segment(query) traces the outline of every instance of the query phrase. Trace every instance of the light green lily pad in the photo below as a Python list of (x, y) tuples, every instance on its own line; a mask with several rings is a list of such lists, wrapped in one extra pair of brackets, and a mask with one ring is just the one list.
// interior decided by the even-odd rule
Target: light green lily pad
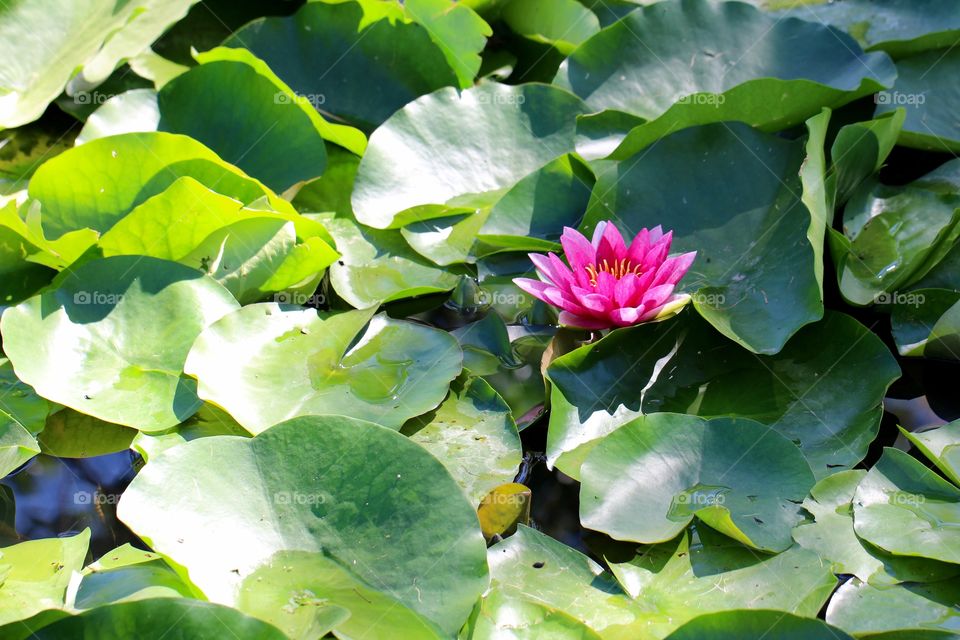
[(827, 622), (859, 637), (887, 632), (904, 632), (899, 638), (946, 638), (955, 637), (957, 626), (960, 621), (960, 611), (955, 603), (960, 602), (960, 585), (954, 580), (922, 584), (912, 584), (876, 587), (854, 579), (841, 586), (831, 600), (826, 612)]
[(195, 383), (183, 374), (183, 365), (190, 347), (203, 328), (239, 306), (228, 291), (196, 271), (182, 265), (149, 257), (119, 256), (89, 262), (64, 274), (58, 288), (34, 297), (4, 312), (0, 326), (5, 350), (19, 378), (46, 398), (102, 420), (147, 431), (166, 430), (191, 416), (200, 406)]
[(48, 417), (44, 428), (37, 438), (40, 446), (45, 454), (62, 458), (85, 458), (108, 454), (127, 449), (138, 433), (136, 429), (110, 423), (82, 413), (70, 408), (63, 408)]
[(584, 104), (573, 95), (554, 87), (536, 84), (513, 86), (485, 82), (461, 92), (448, 87), (417, 99), (396, 113), (371, 136), (369, 146), (360, 164), (352, 197), (353, 210), (359, 222), (377, 228), (397, 227), (415, 221), (444, 216), (447, 208), (478, 202), (486, 204), (529, 174), (558, 157), (574, 150), (575, 116), (586, 110)]
[(839, 629), (814, 618), (796, 616), (792, 614), (773, 610), (731, 610), (703, 615), (688, 622), (676, 631), (668, 636), (666, 640), (740, 640), (744, 638), (775, 638), (779, 640), (853, 640), (853, 638)]
[(484, 596), (465, 628), (462, 637), (473, 639), (488, 638), (501, 638), (513, 640), (535, 640), (546, 637), (555, 640), (602, 640), (602, 636), (592, 630), (576, 618), (564, 612), (534, 601), (506, 594), (500, 588), (494, 588)]
[(596, 15), (581, 3), (574, 0), (512, 0), (504, 8), (500, 16), (513, 31), (533, 41), (551, 45), (565, 55), (572, 53), (579, 45), (599, 31), (601, 25)]
[(193, 597), (193, 591), (159, 555), (125, 544), (105, 554), (95, 562), (85, 567), (75, 595), (75, 608), (88, 609), (114, 603), (165, 597)]
[(933, 462), (940, 471), (956, 484), (960, 486), (960, 421), (955, 421), (928, 431), (916, 432), (911, 432), (901, 427), (902, 434), (929, 459)]
[(41, 452), (40, 447), (33, 435), (18, 422), (6, 413), (0, 411), (0, 478), (4, 477)]
[(75, 144), (80, 145), (94, 139), (127, 133), (156, 131), (160, 120), (156, 90), (148, 89), (135, 89), (110, 97), (87, 118), (82, 129), (76, 139)]
[(692, 416), (659, 413), (637, 418), (605, 437), (589, 452), (581, 468), (580, 518), (585, 527), (605, 533), (616, 539), (648, 543), (664, 542), (675, 538), (695, 517), (742, 544), (764, 551), (781, 552), (792, 546), (790, 531), (802, 518), (798, 507), (815, 480), (800, 450), (772, 428), (749, 420), (715, 419), (708, 421)]
[(337, 414), (366, 419), (398, 430), (407, 419), (435, 408), (444, 399), (450, 382), (461, 372), (461, 350), (455, 339), (445, 332), (406, 321), (392, 319), (384, 314), (373, 317), (374, 308), (333, 314), (263, 302), (243, 308), (228, 315), (199, 335), (187, 359), (185, 371), (199, 379), (198, 395), (227, 410), (243, 426), (254, 434), (291, 417), (314, 414)]
[[(310, 416), (285, 422), (251, 439), (223, 436), (201, 438), (170, 449), (147, 464), (124, 493), (118, 508), (119, 517), (155, 550), (168, 558), (214, 602), (236, 604), (242, 582), (279, 551), (315, 551), (339, 562), (365, 582), (440, 625), (448, 634), (459, 628), (488, 582), (484, 543), (474, 509), (441, 463), (417, 444), (391, 430), (351, 418)], [(243, 500), (236, 499), (237, 487), (245, 487)], [(377, 465), (370, 465), (370, 454), (377, 456)], [(172, 508), (178, 517), (167, 517)]]

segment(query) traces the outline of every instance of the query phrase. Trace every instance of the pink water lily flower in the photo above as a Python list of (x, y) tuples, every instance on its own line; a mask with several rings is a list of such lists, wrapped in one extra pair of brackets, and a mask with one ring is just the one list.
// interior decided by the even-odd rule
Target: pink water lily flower
[(650, 229), (641, 229), (628, 247), (616, 226), (609, 222), (600, 222), (596, 228), (591, 242), (573, 228), (565, 228), (560, 240), (569, 266), (553, 253), (547, 255), (529, 254), (540, 279), (518, 278), (513, 280), (520, 288), (537, 298), (561, 309), (559, 320), (561, 325), (585, 329), (600, 329), (628, 326), (673, 315), (689, 301), (689, 296), (674, 294), (675, 285), (689, 269), (697, 253), (693, 252), (667, 258), (672, 239), (672, 231), (664, 234), (660, 226)]

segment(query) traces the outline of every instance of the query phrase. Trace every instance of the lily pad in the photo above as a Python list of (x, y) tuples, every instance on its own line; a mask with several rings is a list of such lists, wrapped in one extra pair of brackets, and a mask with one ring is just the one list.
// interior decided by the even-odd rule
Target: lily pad
[(591, 205), (581, 229), (589, 233), (601, 220), (613, 220), (626, 237), (669, 220), (674, 232), (673, 250), (679, 253), (696, 250), (698, 256), (680, 287), (692, 295), (695, 308), (722, 333), (756, 353), (775, 354), (799, 328), (823, 316), (822, 296), (816, 275), (816, 256), (808, 234), (812, 216), (803, 200), (799, 173), (806, 154), (802, 141), (789, 141), (733, 122), (693, 128), (667, 136), (648, 151), (618, 163), (608, 163), (600, 170)]
[(813, 516), (814, 521), (802, 523), (793, 530), (793, 537), (800, 546), (818, 553), (822, 558), (831, 562), (835, 573), (853, 575), (865, 582), (876, 585), (894, 584), (902, 582), (926, 582), (952, 577), (960, 573), (960, 566), (941, 563), (928, 559), (890, 554), (858, 538), (854, 531), (852, 500), (859, 484), (867, 473), (863, 470), (847, 470), (827, 477), (818, 482), (804, 501), (803, 508)]
[(960, 291), (948, 289), (914, 289), (908, 292), (896, 294), (896, 297), (890, 296), (894, 303), (891, 315), (891, 332), (900, 354), (904, 356), (936, 358), (951, 360), (960, 360)]
[(854, 579), (841, 586), (831, 600), (826, 612), (827, 622), (859, 637), (887, 632), (905, 632), (900, 638), (948, 638), (954, 636), (960, 617), (956, 602), (960, 601), (960, 585), (954, 580), (950, 580), (926, 584), (912, 584), (876, 587)]
[(39, 444), (45, 454), (63, 458), (86, 458), (113, 453), (127, 449), (138, 433), (136, 429), (110, 423), (69, 408), (63, 408), (48, 417), (44, 428), (38, 437)]
[(492, 583), (504, 597), (528, 601), (568, 615), (579, 621), (607, 640), (626, 640), (645, 637), (650, 623), (645, 616), (650, 610), (633, 601), (624, 593), (610, 574), (592, 560), (575, 550), (533, 529), (521, 525), (515, 534), (491, 547), (488, 552)]
[(118, 602), (164, 597), (190, 597), (194, 595), (191, 589), (161, 557), (156, 554), (125, 544), (105, 554), (95, 562), (85, 567), (75, 595), (75, 608), (88, 609)]
[(313, 640), (331, 631), (338, 637), (352, 638), (379, 637), (422, 638), (426, 640), (440, 640), (443, 636), (435, 625), (394, 599), (372, 588), (354, 576), (346, 569), (320, 553), (303, 551), (280, 551), (243, 581), (236, 608), (278, 627), (291, 639)]
[(485, 82), (461, 92), (448, 87), (417, 99), (396, 113), (371, 136), (368, 150), (361, 161), (352, 198), (354, 212), (359, 222), (377, 228), (397, 227), (411, 222), (445, 215), (447, 208), (478, 202), (486, 204), (526, 176), (558, 157), (574, 150), (575, 117), (586, 109), (583, 103), (573, 95), (554, 87), (536, 84), (513, 86)]
[(771, 556), (760, 554), (729, 539), (700, 524), (695, 531), (688, 530), (672, 541), (652, 546), (638, 546), (621, 543), (608, 550), (603, 548), (603, 555), (617, 579), (630, 596), (656, 607), (670, 616), (671, 623), (676, 626), (705, 613), (734, 609), (774, 609), (802, 616), (815, 617), (832, 592), (837, 582), (829, 567), (824, 565), (817, 554), (794, 545), (784, 552)]
[(928, 431), (916, 432), (911, 432), (901, 428), (902, 434), (930, 460), (934, 463), (939, 470), (956, 484), (960, 486), (960, 421), (955, 421)]
[(131, 448), (141, 455), (146, 463), (167, 449), (198, 438), (223, 435), (231, 435), (245, 437), (252, 435), (236, 422), (228, 413), (216, 406), (205, 402), (198, 412), (173, 429), (165, 432), (150, 434), (139, 432), (131, 443)]
[(830, 150), (831, 164), (829, 180), (829, 188), (832, 200), (836, 206), (844, 205), (863, 183), (880, 170), (895, 145), (906, 115), (904, 109), (898, 109), (871, 120), (845, 125), (838, 132)]
[(447, 397), (437, 409), (427, 414), (413, 418), (403, 426), (402, 432), (421, 445), (445, 465), (472, 503), (479, 504), (482, 498), (499, 485), (512, 481), (516, 475), (522, 458), (520, 438), (509, 408), (500, 396), (481, 378), (461, 378), (454, 382)]
[(0, 478), (4, 477), (41, 452), (40, 447), (33, 435), (6, 413), (0, 411)]
[[(743, 3), (684, 0), (680, 2), (658, 3), (632, 12), (585, 42), (564, 62), (554, 82), (582, 97), (593, 112), (616, 111), (648, 120), (631, 131), (611, 156), (622, 161), (670, 132), (697, 125), (735, 120), (773, 132), (801, 123), (825, 106), (836, 107), (891, 85), (897, 73), (886, 53), (864, 53), (852, 38), (818, 23), (791, 18), (781, 20)], [(807, 43), (800, 51), (791, 44), (798, 41)]]
[(779, 611), (769, 610), (730, 610), (703, 615), (688, 622), (667, 637), (667, 640), (739, 640), (743, 638), (776, 638), (780, 640), (853, 640), (853, 638), (837, 628), (815, 618), (797, 616)]
[(374, 129), (395, 111), (419, 96), (449, 85), (459, 85), (459, 80), (444, 51), (431, 37), (431, 32), (423, 26), (403, 20), (404, 11), (401, 6), (392, 7), (368, 1), (356, 2), (308, 2), (292, 16), (260, 18), (238, 30), (224, 42), (225, 46), (246, 48), (263, 61), (298, 94), (324, 112), (338, 116), (365, 129)]
[[(251, 439), (224, 436), (204, 437), (171, 449), (147, 464), (124, 493), (117, 510), (122, 520), (157, 551), (170, 559), (214, 602), (236, 604), (242, 583), (278, 551), (320, 551), (349, 569), (362, 580), (433, 621), (450, 634), (461, 625), (488, 582), (485, 549), (475, 511), (441, 463), (414, 442), (388, 429), (350, 418), (309, 416), (285, 422)], [(379, 463), (370, 466), (369, 452), (375, 452)], [(245, 487), (243, 500), (237, 500), (237, 487)], [(223, 531), (230, 531), (230, 543), (225, 545)], [(175, 509), (177, 518), (166, 516)]]
[(121, 256), (88, 262), (64, 274), (57, 287), (4, 312), (1, 324), (4, 348), (19, 378), (36, 389), (41, 396), (105, 421), (149, 431), (168, 429), (189, 417), (200, 407), (195, 384), (183, 374), (183, 365), (192, 344), (203, 328), (239, 306), (230, 294), (212, 280), (183, 265), (147, 257)]
[[(221, 47), (195, 56), (200, 64), (166, 84), (157, 95), (161, 116), (159, 129), (188, 135), (208, 146), (224, 159), (259, 179), (280, 193), (297, 183), (322, 175), (326, 164), (325, 139), (361, 155), (367, 142), (363, 133), (348, 126), (328, 123), (308, 101), (301, 99), (260, 60), (246, 50)], [(229, 111), (222, 108), (225, 104), (234, 105)], [(273, 153), (280, 148), (285, 149), (283, 154)]]
[(4, 4), (0, 24), (0, 41), (8, 45), (2, 56), (11, 61), (0, 74), (0, 91), (4, 96), (0, 113), (0, 128), (14, 127), (36, 120), (71, 80), (81, 90), (96, 86), (105, 79), (123, 59), (134, 56), (145, 49), (171, 25), (184, 16), (195, 0), (144, 0), (119, 4), (90, 1), (48, 0), (38, 4), (29, 0), (18, 0)]
[(156, 91), (152, 89), (135, 89), (110, 97), (87, 118), (81, 131), (74, 144), (79, 145), (94, 139), (127, 133), (146, 132), (156, 131), (159, 125), (160, 117)]
[(34, 389), (20, 380), (16, 375), (12, 366), (7, 358), (0, 358), (0, 411), (6, 413), (30, 432), (34, 434), (38, 433), (44, 428), (47, 416), (51, 408), (47, 400), (39, 396)]
[(81, 570), (86, 555), (90, 538), (89, 528), (79, 534), (69, 537), (34, 540), (0, 548), (0, 625), (28, 618), (46, 610), (63, 608), (67, 588), (72, 572)]
[(327, 228), (335, 239), (337, 249), (343, 256), (330, 267), (330, 281), (338, 295), (354, 307), (363, 308), (409, 297), (447, 291), (453, 288), (458, 280), (455, 274), (431, 264), (412, 250), (398, 231), (371, 229), (346, 218), (335, 218), (327, 222)]
[(504, 8), (500, 16), (513, 31), (534, 41), (551, 45), (567, 56), (572, 53), (579, 45), (599, 31), (601, 25), (596, 15), (581, 3), (574, 0), (512, 0)]
[(897, 449), (886, 448), (880, 459), (858, 486), (853, 502), (854, 524), (857, 535), (885, 551), (900, 555), (920, 557), (960, 564), (960, 490), (944, 480), (908, 454)]
[(439, 330), (382, 315), (373, 316), (375, 308), (334, 314), (268, 303), (246, 306), (224, 317), (197, 338), (184, 369), (199, 380), (199, 396), (224, 408), (245, 428), (256, 434), (276, 423), (297, 416), (316, 414), (350, 415), (397, 429), (408, 419), (435, 408), (443, 399), (450, 383), (461, 371), (461, 350), (455, 339)]
[[(186, 136), (160, 132), (126, 134), (93, 140), (49, 160), (39, 168), (30, 183), (29, 194), (43, 205), (42, 228), (47, 238), (56, 239), (68, 232), (88, 227), (104, 233), (124, 216), (149, 198), (162, 192), (182, 176), (190, 176), (206, 186), (247, 205), (265, 196), (272, 210), (293, 213), (292, 207), (261, 184), (225, 162), (200, 143)], [(129, 167), (137, 167), (137, 172), (131, 172)]]
[(665, 542), (677, 536), (695, 517), (742, 544), (764, 551), (781, 552), (792, 546), (790, 531), (801, 519), (798, 507), (815, 480), (799, 448), (773, 429), (752, 421), (720, 418), (708, 421), (692, 416), (673, 414), (652, 414), (628, 423), (601, 440), (588, 454), (581, 468), (580, 517), (585, 527), (608, 534), (615, 539), (649, 543)]
[(275, 627), (230, 608), (213, 603), (183, 598), (156, 598), (114, 604), (95, 608), (75, 616), (66, 617), (36, 631), (32, 637), (42, 640), (55, 640), (72, 637), (88, 640), (107, 640), (120, 637), (134, 637), (145, 640), (172, 640), (183, 638), (221, 637), (225, 632), (228, 637), (243, 640), (285, 640), (286, 636)]
[(461, 636), (470, 639), (493, 638), (509, 638), (513, 640), (533, 640), (546, 637), (556, 640), (602, 640), (602, 636), (598, 634), (574, 617), (566, 613), (536, 602), (518, 597), (507, 595), (500, 589), (494, 588), (483, 597)]
[(906, 118), (898, 141), (900, 145), (939, 152), (960, 152), (960, 125), (957, 121), (954, 106), (960, 96), (960, 53), (953, 43), (949, 48), (930, 51), (897, 61), (898, 76), (892, 89), (879, 93), (877, 97), (877, 113), (881, 114), (902, 107), (906, 109)]
[(594, 441), (638, 415), (666, 411), (695, 414), (706, 417), (725, 416), (745, 417), (769, 425), (800, 446), (818, 479), (854, 465), (864, 457), (878, 430), (885, 391), (900, 373), (895, 361), (882, 341), (850, 317), (830, 311), (822, 321), (802, 329), (777, 356), (756, 356), (709, 330), (705, 322), (687, 311), (671, 321), (614, 331), (601, 340), (556, 359), (546, 372), (553, 384), (552, 407), (547, 445), (548, 460), (569, 475), (578, 476), (579, 466)]

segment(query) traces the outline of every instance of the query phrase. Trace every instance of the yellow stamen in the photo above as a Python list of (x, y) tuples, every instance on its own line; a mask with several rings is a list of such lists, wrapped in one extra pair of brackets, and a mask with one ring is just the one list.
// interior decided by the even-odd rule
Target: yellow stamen
[(618, 279), (620, 279), (631, 273), (638, 276), (642, 274), (642, 265), (633, 265), (628, 259), (624, 258), (618, 261), (614, 261), (613, 266), (605, 258), (599, 266), (592, 264), (588, 265), (584, 268), (590, 279), (590, 285), (596, 286), (600, 272), (606, 272)]

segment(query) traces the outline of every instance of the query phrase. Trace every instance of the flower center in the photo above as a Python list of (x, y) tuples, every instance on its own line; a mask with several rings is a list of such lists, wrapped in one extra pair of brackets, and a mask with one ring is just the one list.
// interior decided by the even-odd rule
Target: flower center
[(599, 273), (606, 272), (619, 279), (630, 273), (640, 276), (642, 273), (642, 265), (633, 265), (628, 259), (624, 258), (610, 263), (605, 259), (598, 265), (591, 264), (585, 267), (586, 272), (590, 277), (590, 282), (592, 286), (596, 286)]

